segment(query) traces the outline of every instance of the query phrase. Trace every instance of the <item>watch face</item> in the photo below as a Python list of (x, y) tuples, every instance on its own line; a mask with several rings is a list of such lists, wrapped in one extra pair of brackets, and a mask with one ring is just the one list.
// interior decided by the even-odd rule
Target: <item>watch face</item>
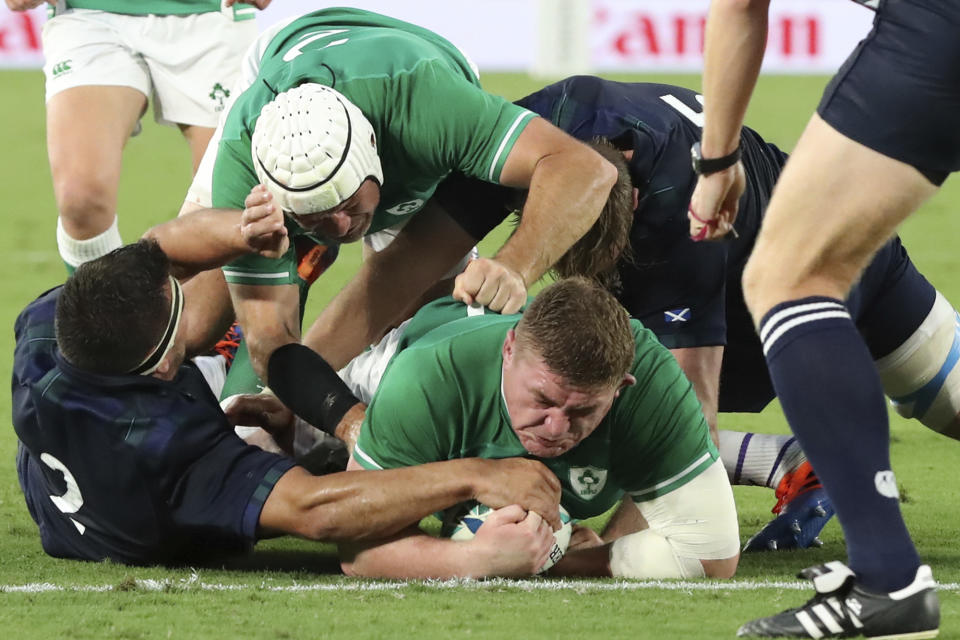
[(691, 153), (691, 162), (693, 171), (700, 176), (701, 170), (701, 163), (700, 142), (695, 142), (692, 146), (690, 151)]

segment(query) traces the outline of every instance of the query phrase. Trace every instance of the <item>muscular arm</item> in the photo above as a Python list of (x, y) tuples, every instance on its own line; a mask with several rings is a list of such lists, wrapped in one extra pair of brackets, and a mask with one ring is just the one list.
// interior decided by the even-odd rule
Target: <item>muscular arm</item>
[(269, 358), (278, 347), (300, 341), (299, 318), (299, 291), (296, 285), (280, 285), (266, 286), (230, 284), (229, 289), (238, 321), (244, 329), (245, 338), (254, 370), (263, 382), (269, 384), (267, 373)]
[[(733, 152), (739, 144), (740, 133), (748, 104), (760, 71), (766, 40), (769, 0), (712, 0), (706, 27), (703, 84), (705, 120), (702, 135), (702, 153), (704, 158), (718, 158)], [(745, 188), (743, 163), (738, 162), (729, 168), (699, 177), (690, 204), (690, 231), (693, 238), (713, 240), (721, 238), (729, 232), (737, 215), (739, 199)]]
[(381, 251), (373, 253), (365, 259), (359, 271), (323, 311), (306, 333), (303, 342), (323, 356), (332, 367), (340, 369), (372, 343), (376, 342), (405, 309), (410, 302), (418, 297), (439, 279), (471, 249), (476, 241), (435, 204), (429, 202), (399, 233), (392, 243)]
[(376, 471), (350, 471), (317, 477), (296, 466), (281, 477), (265, 502), (259, 521), (260, 535), (291, 534), (317, 540), (336, 541), (380, 540), (392, 536), (426, 516), (466, 500), (475, 499), (496, 507), (517, 504), (539, 513), (552, 513), (551, 521), (558, 523), (559, 482), (541, 463), (523, 459), (487, 460), (472, 458), (434, 463), (399, 469)]
[(737, 147), (744, 118), (761, 66), (766, 40), (769, 0), (713, 0), (710, 5), (706, 29), (704, 60), (703, 85), (705, 120), (702, 139), (702, 150), (704, 157), (713, 158), (727, 155)]
[(710, 429), (710, 434), (714, 444), (718, 444), (717, 421), (720, 376), (724, 346), (701, 347), (672, 349), (671, 352), (690, 381), (701, 404), (704, 415)]
[(517, 271), (527, 285), (539, 279), (574, 242), (584, 235), (596, 220), (617, 178), (616, 169), (592, 149), (556, 128), (543, 118), (535, 118), (520, 136), (508, 157), (501, 176), (501, 182), (508, 186), (528, 188), (529, 192), (517, 230), (496, 256), (497, 260)]
[[(379, 539), (372, 539), (340, 545), (341, 563), (345, 573), (353, 576), (416, 579), (468, 577), (517, 576), (532, 575), (545, 561), (553, 539), (549, 525), (535, 513), (528, 514), (521, 506), (512, 505), (491, 514), (472, 540), (464, 542), (434, 537), (421, 532), (417, 527), (410, 527), (396, 535)], [(351, 459), (347, 470), (361, 472), (362, 467)], [(403, 470), (415, 470), (423, 467), (410, 467)]]
[(542, 118), (536, 118), (523, 130), (506, 161), (499, 180), (504, 185), (529, 189), (519, 227), (492, 260), (475, 260), (457, 277), (453, 295), (468, 304), (476, 302), (505, 313), (515, 313), (526, 300), (526, 288), (540, 278), (596, 221), (617, 177), (615, 167), (587, 146), (558, 129)]
[(240, 232), (242, 211), (229, 209), (204, 209), (186, 202), (178, 217), (151, 228), (143, 236), (157, 241), (171, 261), (174, 275), (182, 279), (206, 270), (217, 268), (251, 252), (251, 248), (246, 244)]

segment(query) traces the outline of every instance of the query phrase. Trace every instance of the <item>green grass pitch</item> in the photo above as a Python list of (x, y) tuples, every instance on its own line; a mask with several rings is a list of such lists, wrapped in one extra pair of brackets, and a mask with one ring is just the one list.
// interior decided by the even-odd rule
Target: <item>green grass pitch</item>
[[(14, 466), (15, 436), (10, 426), (0, 431), (0, 627), (7, 638), (148, 638), (475, 637), (557, 638), (561, 637), (687, 639), (732, 637), (741, 621), (800, 603), (807, 595), (793, 574), (802, 567), (845, 556), (841, 532), (835, 521), (824, 531), (821, 550), (744, 556), (736, 579), (728, 583), (706, 581), (663, 584), (640, 582), (527, 580), (454, 583), (402, 583), (349, 580), (337, 574), (331, 547), (290, 539), (265, 542), (251, 555), (228, 567), (140, 568), (52, 560), (44, 555), (18, 488)], [(62, 281), (65, 272), (55, 250), (55, 212), (45, 151), (43, 84), (40, 72), (0, 72), (0, 123), (3, 152), (0, 162), (5, 232), (0, 235), (0, 325), (7, 329), (0, 347), (0, 372), (9, 380), (12, 355), (12, 325), (17, 312), (38, 293)], [(942, 584), (943, 638), (960, 638), (960, 553), (954, 545), (960, 527), (954, 471), (960, 466), (960, 445), (894, 416), (892, 454), (904, 500), (903, 511), (923, 556)], [(119, 203), (120, 228), (125, 240), (134, 240), (150, 226), (176, 215), (189, 178), (187, 149), (174, 130), (157, 128), (147, 119), (143, 134), (128, 145)], [(954, 303), (960, 302), (960, 257), (955, 246), (960, 234), (960, 192), (951, 180), (944, 189), (902, 228), (902, 236), (920, 270)], [(761, 82), (747, 120), (768, 139), (790, 150), (817, 102), (825, 77), (766, 77)], [(736, 488), (743, 539), (768, 520), (773, 493), (758, 488)], [(357, 252), (352, 247), (314, 288), (310, 317), (334, 294), (357, 265)], [(787, 427), (777, 406), (761, 415), (723, 415), (720, 427), (785, 433)], [(510, 98), (519, 97), (543, 84), (524, 75), (488, 75), (486, 88)], [(699, 77), (621, 77), (699, 86)], [(488, 255), (505, 236), (503, 232), (480, 247)], [(9, 395), (0, 396), (3, 416), (10, 416)]]

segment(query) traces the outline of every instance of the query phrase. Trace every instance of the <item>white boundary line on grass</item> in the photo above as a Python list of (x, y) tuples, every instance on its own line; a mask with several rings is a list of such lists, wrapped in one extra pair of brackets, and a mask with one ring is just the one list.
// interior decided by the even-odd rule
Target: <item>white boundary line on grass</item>
[[(757, 590), (761, 589), (810, 590), (810, 583), (803, 581), (762, 581), (746, 580), (724, 581), (636, 581), (615, 580), (600, 582), (563, 580), (518, 580), (496, 579), (479, 581), (471, 580), (369, 582), (356, 581), (328, 583), (273, 585), (267, 583), (253, 584), (229, 584), (204, 582), (195, 574), (188, 579), (137, 579), (116, 585), (61, 585), (47, 582), (16, 585), (0, 585), (0, 593), (27, 593), (32, 594), (60, 592), (163, 591), (179, 592), (190, 591), (235, 592), (244, 591), (297, 592), (380, 592), (401, 590), (412, 587), (422, 587), (440, 590), (457, 588), (486, 590), (500, 588), (508, 588), (526, 591), (553, 591), (570, 590), (579, 593), (594, 591), (629, 591), (651, 589), (660, 589), (670, 591), (708, 591), (712, 592)], [(943, 583), (937, 586), (940, 591), (960, 592), (960, 583)]]

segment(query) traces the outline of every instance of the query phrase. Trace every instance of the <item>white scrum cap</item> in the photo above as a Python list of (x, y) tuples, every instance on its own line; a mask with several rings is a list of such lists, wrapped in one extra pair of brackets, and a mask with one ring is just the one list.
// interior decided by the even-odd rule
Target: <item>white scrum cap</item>
[(330, 87), (314, 83), (307, 83), (278, 94), (275, 99), (263, 107), (252, 136), (253, 161), (258, 178), (271, 192), (276, 203), (285, 211), (300, 215), (320, 212), (334, 208), (355, 193), (366, 178), (372, 177), (382, 186), (383, 176), (373, 128), (361, 111), (344, 96)]

